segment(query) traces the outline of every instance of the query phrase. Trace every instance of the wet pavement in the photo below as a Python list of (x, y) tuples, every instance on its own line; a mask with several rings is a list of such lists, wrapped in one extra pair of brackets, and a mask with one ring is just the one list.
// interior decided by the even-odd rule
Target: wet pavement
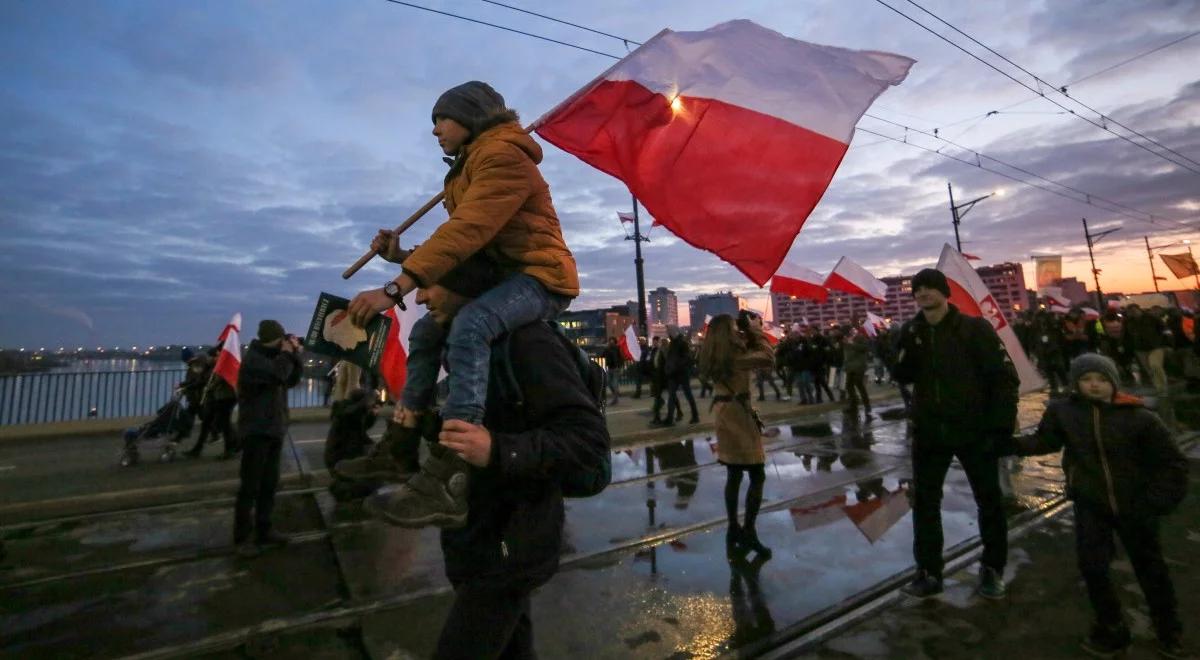
[[(538, 650), (545, 657), (703, 657), (764, 652), (806, 622), (816, 620), (912, 569), (906, 424), (878, 419), (865, 425), (832, 412), (782, 425), (769, 441), (764, 509), (758, 525), (761, 540), (775, 551), (769, 563), (727, 562), (724, 548), (723, 468), (715, 463), (714, 446), (707, 434), (634, 447), (614, 453), (614, 484), (598, 497), (569, 501), (562, 571), (533, 597), (533, 614)], [(293, 545), (248, 561), (234, 557), (231, 546), (231, 502), (220, 501), (0, 527), (8, 554), (0, 573), (0, 657), (234, 657), (402, 658), (428, 656), (450, 603), (435, 530), (405, 531), (365, 519), (355, 505), (338, 505), (322, 491), (313, 489), (280, 496), (276, 516), (280, 530), (299, 535)], [(1017, 461), (1011, 475), (1013, 520), (1032, 519), (1062, 493), (1062, 480), (1056, 456)], [(948, 551), (970, 547), (977, 534), (974, 504), (963, 473), (955, 468), (947, 479), (943, 516)], [(1027, 427), (1040, 417), (1044, 398), (1032, 395), (1022, 400), (1021, 423)]]

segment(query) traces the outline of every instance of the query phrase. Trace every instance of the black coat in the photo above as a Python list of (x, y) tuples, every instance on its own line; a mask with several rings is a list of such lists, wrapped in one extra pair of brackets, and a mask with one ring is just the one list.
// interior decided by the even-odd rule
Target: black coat
[(243, 355), (239, 372), (237, 394), (239, 411), (238, 428), (242, 437), (263, 436), (282, 439), (286, 433), (289, 420), (287, 390), (297, 385), (303, 373), (298, 353), (284, 352), (277, 348), (267, 348), (255, 339)]
[(1143, 312), (1136, 316), (1131, 315), (1126, 318), (1124, 325), (1123, 337), (1127, 348), (1131, 351), (1149, 351), (1166, 346), (1165, 325), (1162, 320), (1147, 312)]
[(666, 378), (671, 379), (685, 380), (690, 376), (691, 364), (691, 353), (688, 340), (681, 335), (671, 338), (667, 348), (666, 361)]
[(369, 397), (365, 397), (356, 401), (345, 399), (337, 401), (333, 404), (331, 412), (331, 424), (327, 435), (323, 457), (326, 467), (330, 469), (340, 461), (356, 458), (365, 455), (374, 444), (368, 433), (376, 418), (369, 410), (374, 401)]
[(931, 326), (920, 312), (902, 327), (899, 353), (893, 376), (899, 383), (913, 383), (913, 426), (917, 444), (930, 443), (935, 446), (950, 447), (989, 441), (1011, 435), (1015, 424), (1019, 386), (1019, 377), (998, 335), (987, 320), (961, 314), (954, 305), (949, 305), (949, 311), (939, 324)]
[(1119, 394), (1113, 403), (1091, 401), (1076, 393), (1069, 398), (1053, 401), (1048, 405), (1036, 432), (1015, 439), (1003, 453), (1026, 455), (1051, 453), (1065, 448), (1062, 464), (1067, 480), (1067, 497), (1083, 501), (1121, 516), (1145, 517), (1167, 513), (1180, 504), (1186, 493), (1189, 467), (1187, 460), (1158, 416), (1144, 408), (1139, 399)]
[(486, 469), (471, 468), (468, 521), (464, 528), (441, 532), (447, 577), (455, 584), (468, 580), (518, 588), (533, 588), (547, 581), (556, 571), (563, 538), (564, 508), (560, 485), (572, 471), (594, 474), (606, 457), (610, 443), (606, 423), (563, 341), (545, 323), (534, 323), (515, 330), (509, 345), (510, 361), (525, 400), (520, 410), (502, 398), (503, 376), (497, 372), (497, 350), (493, 354), (484, 422), (492, 437), (492, 457)]

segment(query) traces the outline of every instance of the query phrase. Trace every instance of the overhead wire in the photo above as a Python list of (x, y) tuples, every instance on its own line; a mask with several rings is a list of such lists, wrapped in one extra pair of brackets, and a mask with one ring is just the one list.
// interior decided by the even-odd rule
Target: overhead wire
[[(972, 162), (911, 142), (858, 127), (856, 129), (888, 140), (902, 143), (993, 173), (1016, 182), (1031, 186), (1071, 200), (1125, 216), (1134, 220), (1156, 224), (1163, 222), (1174, 223), (1177, 227), (1190, 228), (1186, 224), (1133, 208), (1049, 179), (1025, 169), (955, 143), (932, 133), (866, 113), (865, 116), (939, 140), (975, 155), (976, 161)], [(496, 28), (615, 59), (622, 59), (619, 56), (521, 30), (426, 7), (401, 0), (385, 0), (392, 3), (423, 10), (474, 23)], [(493, 0), (480, 1), (499, 6), (554, 22), (599, 34), (628, 43), (641, 45), (640, 42), (596, 30), (564, 20), (515, 7)], [(983, 166), (981, 162), (983, 158), (1083, 196), (1083, 199)], [(896, 12), (925, 29), (930, 29), (893, 8)], [(1096, 204), (1094, 200), (1116, 208), (1108, 208)], [(1129, 213), (1139, 213), (1146, 217), (1133, 216)], [(883, 143), (873, 142), (866, 146)], [(951, 42), (965, 52), (971, 53)]]
[[(888, 4), (885, 0), (875, 0), (880, 4), (942, 39), (1015, 82), (1061, 108), (1100, 128), (1166, 160), (1198, 174), (1200, 163), (1147, 136), (1069, 95), (1066, 91), (1066, 86), (1055, 86), (922, 6), (913, 0), (905, 0), (910, 4), (1032, 78), (1040, 87), (1032, 87), (948, 38)], [(1070, 109), (1047, 96), (1041, 89), (1040, 85), (1044, 85), (1054, 92), (1058, 92), (1067, 98), (1100, 117), (1100, 124)], [(1111, 129), (1106, 125), (1110, 122), (1121, 127), (1148, 142), (1190, 164), (1190, 166), (1170, 158)]]

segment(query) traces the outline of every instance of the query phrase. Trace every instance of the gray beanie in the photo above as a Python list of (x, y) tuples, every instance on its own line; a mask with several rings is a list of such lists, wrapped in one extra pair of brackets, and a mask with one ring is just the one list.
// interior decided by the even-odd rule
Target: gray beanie
[(1084, 353), (1073, 359), (1070, 364), (1069, 377), (1072, 387), (1076, 386), (1080, 378), (1085, 374), (1091, 372), (1096, 372), (1106, 377), (1113, 384), (1114, 389), (1118, 387), (1120, 382), (1118, 369), (1114, 361), (1107, 357), (1096, 353)]
[(470, 81), (447, 90), (439, 97), (432, 110), (432, 117), (435, 123), (438, 117), (447, 117), (454, 120), (469, 130), (473, 138), (482, 122), (503, 113), (507, 110), (504, 98), (488, 84), (478, 81)]

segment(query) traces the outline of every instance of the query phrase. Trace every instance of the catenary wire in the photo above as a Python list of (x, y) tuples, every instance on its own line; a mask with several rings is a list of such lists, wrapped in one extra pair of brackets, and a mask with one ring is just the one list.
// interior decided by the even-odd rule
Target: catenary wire
[[(1115, 135), (1120, 135), (1107, 127), (1106, 123), (1110, 122), (1126, 130), (1169, 153), (1199, 168), (1200, 163), (1157, 141), (1113, 118), (1108, 116), (1083, 102), (1069, 95), (1065, 85), (1057, 86), (1049, 82), (950, 23), (913, 0), (905, 0), (910, 4), (936, 20), (1004, 61), (1029, 76), (1040, 85), (1044, 85), (1054, 91), (1058, 91), (1065, 97), (1069, 99), (1100, 117), (1102, 123), (1097, 126)], [(1053, 103), (1055, 102), (1048, 98), (1039, 89), (1034, 91)], [(948, 41), (943, 35), (933, 32), (941, 38)], [(999, 71), (997, 67), (986, 62), (985, 63)], [(882, 0), (875, 0), (886, 5)], [(983, 60), (972, 54), (976, 59)]]
[[(872, 115), (865, 114), (869, 117), (938, 139), (976, 155), (976, 159), (984, 158), (1084, 196), (1082, 199), (985, 167), (981, 163), (964, 160), (939, 151), (872, 131), (856, 127), (856, 129), (893, 141), (912, 146), (1004, 177), (1018, 183), (1022, 183), (1080, 203), (1123, 215), (1131, 219), (1154, 224), (1165, 221), (1184, 228), (1188, 225), (1115, 203), (1098, 196), (1064, 185), (995, 158), (967, 148), (930, 133)], [(620, 56), (583, 47), (532, 33), (418, 5), (400, 0), (385, 0), (392, 3), (432, 12), (453, 18), (500, 29), (537, 39), (582, 50), (614, 59), (621, 59)], [(602, 34), (629, 43), (639, 43), (632, 40), (594, 30), (552, 17), (540, 14), (535, 14), (540, 18)], [(1104, 203), (1145, 215), (1146, 218), (1134, 216), (1124, 211), (1099, 206), (1091, 200), (1098, 200)], [(532, 13), (489, 0), (481, 0), (526, 13)], [(893, 8), (896, 12), (929, 31), (930, 29)], [(956, 44), (949, 42), (965, 52), (970, 53)]]
[(1196, 174), (1200, 174), (1200, 169), (1195, 169), (1168, 157), (1164, 154), (1154, 150), (1147, 146), (1133, 140), (1127, 136), (1113, 131), (1106, 126), (1080, 114), (1056, 101), (1046, 96), (1042, 90), (1031, 86), (977, 55), (964, 47), (897, 9), (883, 0), (874, 0), (902, 17), (930, 33), (971, 57), (986, 65), (1017, 84), (1038, 95), (1045, 100), (1091, 124), (1137, 147), (1162, 159)]

